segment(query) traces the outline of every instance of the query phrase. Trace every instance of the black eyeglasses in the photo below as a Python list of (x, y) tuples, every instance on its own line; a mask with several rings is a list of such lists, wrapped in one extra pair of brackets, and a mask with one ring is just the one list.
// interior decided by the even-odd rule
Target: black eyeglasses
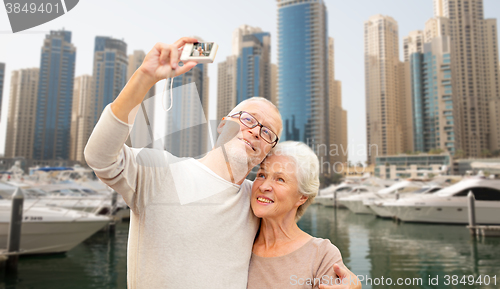
[(251, 129), (257, 126), (260, 126), (260, 132), (259, 134), (261, 138), (265, 141), (270, 144), (273, 144), (273, 148), (277, 143), (279, 139), (277, 135), (272, 130), (267, 127), (263, 125), (253, 116), (249, 113), (244, 111), (239, 112), (235, 114), (229, 116), (233, 118), (237, 116), (242, 124)]

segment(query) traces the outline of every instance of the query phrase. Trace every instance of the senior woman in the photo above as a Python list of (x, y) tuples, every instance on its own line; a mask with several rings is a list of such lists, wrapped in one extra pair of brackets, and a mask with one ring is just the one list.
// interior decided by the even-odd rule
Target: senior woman
[[(329, 240), (313, 237), (300, 229), (296, 223), (311, 203), (316, 195), (319, 188), (319, 162), (317, 156), (305, 143), (288, 141), (279, 144), (274, 148), (262, 163), (253, 184), (251, 198), (251, 206), (255, 215), (261, 219), (260, 229), (254, 242), (249, 271), (248, 289), (259, 288), (339, 288), (348, 286), (319, 287), (319, 284), (335, 285), (335, 280), (339, 284), (334, 268), (334, 264), (343, 267), (342, 257), (339, 250)], [(356, 288), (362, 288), (360, 283)]]

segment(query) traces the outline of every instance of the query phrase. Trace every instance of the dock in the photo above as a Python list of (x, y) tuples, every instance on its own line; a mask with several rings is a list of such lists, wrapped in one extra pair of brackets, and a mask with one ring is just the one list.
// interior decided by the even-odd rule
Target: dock
[(475, 198), (473, 192), (470, 190), (467, 196), (468, 200), (468, 205), (469, 225), (467, 226), (472, 236), (493, 237), (500, 237), (500, 226), (494, 225), (477, 225), (476, 220)]
[(471, 235), (486, 237), (500, 237), (500, 226), (487, 226), (478, 225), (474, 226), (467, 226), (471, 233)]

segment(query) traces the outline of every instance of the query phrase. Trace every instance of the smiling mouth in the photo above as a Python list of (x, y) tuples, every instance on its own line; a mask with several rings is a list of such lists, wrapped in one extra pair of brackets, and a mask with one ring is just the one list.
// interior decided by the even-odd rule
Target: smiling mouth
[(272, 204), (273, 203), (275, 202), (271, 200), (266, 198), (261, 197), (257, 197), (257, 199), (259, 202)]
[(255, 149), (251, 143), (244, 139), (240, 138), (240, 140), (241, 140), (249, 146), (250, 146), (250, 147), (254, 152), (255, 150)]

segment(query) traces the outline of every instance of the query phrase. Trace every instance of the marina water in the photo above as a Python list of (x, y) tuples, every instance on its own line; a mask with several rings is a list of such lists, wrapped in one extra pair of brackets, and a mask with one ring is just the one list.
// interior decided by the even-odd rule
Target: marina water
[[(356, 215), (345, 209), (337, 209), (313, 205), (306, 212), (304, 216), (299, 222), (299, 226), (313, 236), (330, 239), (341, 251), (344, 263), (356, 274), (364, 279), (362, 288), (500, 288), (500, 238), (473, 239), (464, 225), (449, 225), (398, 223), (391, 220), (379, 219), (372, 215)], [(118, 225), (114, 235), (104, 232), (99, 232), (67, 253), (58, 255), (30, 256), (20, 258), (17, 275), (10, 274), (1, 276), (0, 288), (33, 289), (86, 288), (126, 288), (126, 254), (128, 231), (128, 223), (124, 222)], [(489, 277), (489, 285), (476, 283), (479, 275), (485, 281), (485, 276)], [(465, 285), (459, 281), (471, 280), (470, 276), (474, 276), (474, 285)], [(453, 276), (457, 276), (458, 284), (445, 285), (447, 278), (453, 283)], [(387, 285), (388, 278), (392, 280), (392, 285)], [(395, 285), (398, 280), (404, 285)]]

